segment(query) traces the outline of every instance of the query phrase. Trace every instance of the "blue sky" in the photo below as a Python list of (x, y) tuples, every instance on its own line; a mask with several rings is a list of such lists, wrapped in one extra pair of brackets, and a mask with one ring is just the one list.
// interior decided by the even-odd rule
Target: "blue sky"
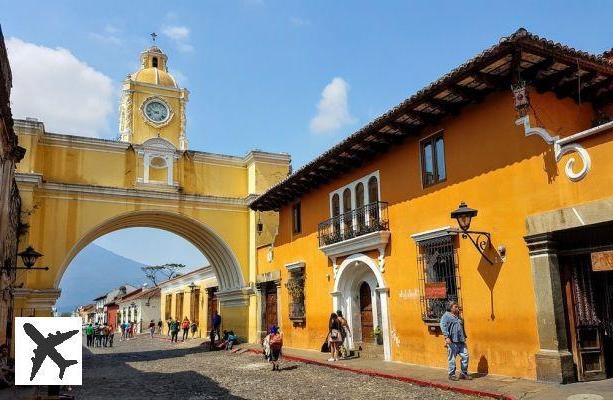
[[(609, 1), (558, 2), (546, 1), (481, 2), (339, 1), (281, 1), (261, 0), (160, 2), (156, 1), (53, 2), (0, 0), (0, 22), (14, 57), (13, 67), (16, 78), (13, 100), (14, 117), (33, 116), (45, 121), (49, 130), (111, 138), (117, 136), (117, 112), (120, 82), (138, 67), (138, 54), (150, 43), (149, 32), (158, 32), (158, 44), (169, 56), (169, 69), (190, 92), (187, 129), (191, 149), (241, 155), (253, 148), (291, 153), (296, 168), (443, 74), (522, 26), (534, 33), (597, 54), (613, 47), (613, 6)], [(78, 86), (69, 81), (77, 75), (80, 80)], [(31, 100), (44, 91), (41, 101)], [(54, 93), (65, 94), (58, 100)]]

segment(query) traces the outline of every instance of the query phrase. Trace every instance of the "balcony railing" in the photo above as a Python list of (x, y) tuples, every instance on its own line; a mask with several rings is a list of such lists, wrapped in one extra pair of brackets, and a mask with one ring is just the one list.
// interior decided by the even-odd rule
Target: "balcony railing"
[(339, 215), (320, 223), (318, 228), (319, 246), (321, 247), (336, 243), (373, 232), (388, 230), (388, 221), (387, 210), (388, 206), (386, 202), (374, 202)]

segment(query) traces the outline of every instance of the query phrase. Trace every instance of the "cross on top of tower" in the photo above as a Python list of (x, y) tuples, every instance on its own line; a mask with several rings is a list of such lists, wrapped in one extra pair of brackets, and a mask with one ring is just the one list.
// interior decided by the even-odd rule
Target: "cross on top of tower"
[(152, 40), (154, 44), (158, 35), (154, 32), (153, 31), (150, 35), (152, 39)]

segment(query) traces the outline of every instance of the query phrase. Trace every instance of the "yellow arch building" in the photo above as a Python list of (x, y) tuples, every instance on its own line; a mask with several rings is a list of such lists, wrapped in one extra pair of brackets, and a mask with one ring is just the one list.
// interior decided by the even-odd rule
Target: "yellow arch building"
[(37, 265), (50, 267), (50, 271), (26, 271), (19, 276), (23, 286), (15, 291), (15, 316), (48, 315), (60, 293), (58, 286), (64, 272), (76, 254), (95, 239), (112, 231), (130, 227), (149, 227), (163, 229), (180, 235), (196, 246), (208, 259), (217, 278), (219, 306), (225, 324), (246, 337), (255, 338), (255, 311), (256, 303), (254, 293), (256, 247), (271, 240), (268, 232), (274, 231), (274, 215), (263, 216), (266, 227), (263, 234), (256, 235), (256, 215), (247, 206), (253, 198), (287, 176), (290, 166), (290, 155), (253, 151), (242, 157), (222, 155), (188, 150), (185, 110), (189, 92), (179, 87), (167, 68), (167, 56), (155, 45), (141, 53), (141, 69), (127, 77), (123, 84), (120, 108), (120, 140), (107, 140), (46, 132), (43, 123), (33, 120), (16, 120), (15, 127), (21, 145), (27, 149), (26, 156), (18, 166), (17, 180), (21, 194), (23, 233), (20, 239), (20, 250), (30, 245), (44, 255)]

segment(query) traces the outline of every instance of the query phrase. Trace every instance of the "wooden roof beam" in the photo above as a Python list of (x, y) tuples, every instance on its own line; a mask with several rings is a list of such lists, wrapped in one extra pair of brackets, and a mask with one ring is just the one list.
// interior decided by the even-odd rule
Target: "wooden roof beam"
[(559, 84), (555, 90), (557, 98), (561, 98), (577, 94), (579, 90), (579, 83), (583, 84), (584, 83), (592, 80), (596, 75), (596, 73), (592, 71), (582, 75), (581, 77), (574, 77), (568, 80), (563, 83)]
[(416, 110), (412, 110), (407, 112), (408, 115), (415, 119), (418, 119), (422, 121), (426, 124), (433, 124), (439, 121), (442, 117), (442, 115), (438, 114), (434, 114), (422, 111)]
[(557, 72), (551, 74), (547, 76), (542, 79), (535, 82), (535, 86), (538, 92), (542, 93), (548, 90), (554, 90), (562, 79), (578, 71), (577, 65), (571, 65), (564, 69)]
[(474, 101), (478, 103), (482, 101), (486, 95), (488, 91), (486, 90), (479, 90), (463, 86), (457, 84), (452, 86), (448, 90), (468, 101)]
[(393, 122), (388, 122), (387, 125), (391, 128), (399, 132), (403, 135), (410, 135), (416, 132), (417, 128), (411, 125), (404, 123), (396, 121), (391, 121)]
[(520, 72), (520, 76), (522, 80), (528, 81), (532, 81), (537, 78), (537, 77), (542, 70), (546, 70), (555, 64), (556, 60), (552, 57), (548, 57), (544, 59), (521, 71)]
[(490, 88), (498, 88), (502, 86), (508, 86), (510, 82), (508, 76), (500, 76), (482, 72), (478, 71), (471, 75), (473, 79), (483, 84), (484, 84)]
[(581, 98), (590, 101), (597, 95), (599, 91), (610, 86), (613, 81), (613, 77), (607, 77), (607, 78), (582, 90), (581, 93)]
[(433, 99), (428, 100), (429, 103), (437, 108), (441, 111), (453, 115), (458, 115), (462, 104), (460, 103), (455, 103), (435, 98), (431, 98)]

